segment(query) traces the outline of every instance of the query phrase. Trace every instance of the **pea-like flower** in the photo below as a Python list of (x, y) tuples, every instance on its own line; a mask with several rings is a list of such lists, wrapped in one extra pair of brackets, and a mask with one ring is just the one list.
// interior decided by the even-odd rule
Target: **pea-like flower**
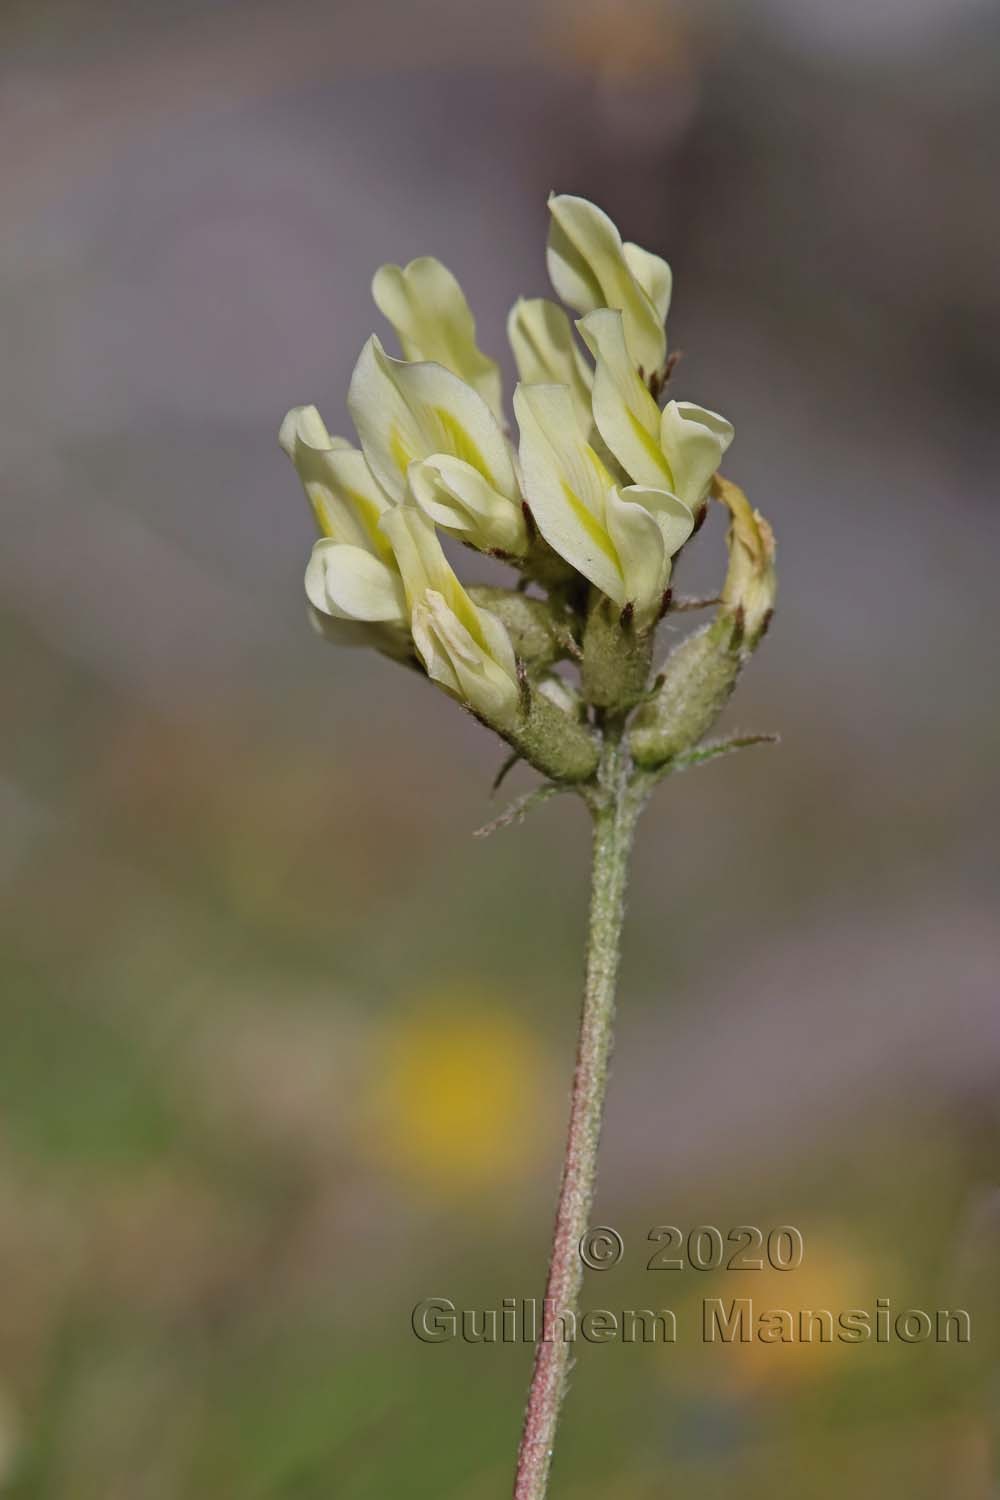
[(448, 562), (431, 522), (415, 506), (401, 505), (385, 513), (380, 525), (393, 551), (403, 587), (413, 641), (430, 678), (502, 733), (512, 728), (518, 717), (519, 694), (515, 654), (507, 630), (492, 613), (473, 604)]
[(719, 415), (688, 402), (669, 401), (661, 412), (648, 388), (640, 378), (626, 345), (623, 317), (619, 312), (605, 308), (590, 313), (576, 324), (596, 361), (592, 400), (595, 424), (605, 444), (634, 482), (667, 489), (694, 512), (705, 503), (712, 477), (734, 437), (732, 425)]
[(606, 214), (586, 199), (567, 195), (552, 195), (548, 204), (552, 220), (547, 249), (547, 262), (550, 278), (560, 298), (575, 311), (585, 314), (602, 307), (621, 311), (629, 354), (646, 379), (658, 375), (664, 366), (667, 345), (665, 327), (672, 291), (672, 273), (666, 261), (635, 244), (622, 241), (618, 229)]
[(513, 401), (520, 430), (520, 456), (528, 506), (545, 540), (562, 557), (622, 609), (631, 606), (637, 623), (648, 626), (659, 613), (670, 574), (671, 559), (691, 534), (695, 519), (689, 506), (668, 491), (641, 484), (620, 487), (594, 448), (582, 437), (575, 422), (570, 390), (563, 385), (518, 385)]
[(351, 379), (347, 402), (371, 471), (394, 504), (412, 501), (431, 519), (447, 531), (481, 549), (517, 558), (527, 550), (528, 534), (510, 446), (482, 396), (450, 370), (435, 362), (411, 363), (389, 357), (375, 335), (365, 344)]
[(321, 538), (315, 543), (306, 572), (306, 593), (313, 610), (319, 613), (313, 622), (327, 637), (346, 644), (373, 644), (395, 656), (408, 651), (404, 590), (392, 549), (378, 522), (391, 503), (372, 474), (362, 452), (340, 437), (331, 437), (318, 411), (312, 405), (293, 408), (282, 421), (278, 441), (295, 466), (313, 510)]
[(509, 313), (507, 330), (520, 380), (526, 384), (565, 384), (570, 390), (575, 418), (580, 431), (591, 442), (594, 429), (591, 402), (593, 373), (574, 335), (570, 319), (562, 307), (547, 298), (518, 299)]
[(445, 367), (477, 391), (497, 418), (502, 420), (502, 384), (498, 364), (477, 348), (475, 320), (455, 275), (436, 258), (427, 256), (414, 259), (404, 269), (390, 263), (379, 268), (371, 284), (375, 304), (395, 329), (405, 358), (410, 361), (433, 361)]

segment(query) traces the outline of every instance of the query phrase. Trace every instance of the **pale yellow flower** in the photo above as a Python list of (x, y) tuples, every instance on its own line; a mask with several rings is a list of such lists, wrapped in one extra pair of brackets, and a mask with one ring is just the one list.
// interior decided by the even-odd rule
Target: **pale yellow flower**
[(500, 731), (511, 728), (518, 717), (519, 693), (515, 655), (506, 627), (489, 611), (474, 605), (449, 565), (432, 524), (413, 506), (397, 506), (384, 515), (381, 526), (391, 545), (402, 580), (414, 643), (430, 678)]
[(589, 440), (593, 423), (591, 400), (593, 373), (575, 338), (569, 317), (557, 303), (545, 298), (520, 299), (514, 305), (508, 317), (507, 331), (520, 379), (525, 384), (565, 384), (570, 390), (575, 418), (582, 434)]
[(711, 479), (734, 437), (732, 425), (717, 414), (688, 402), (669, 401), (661, 413), (646, 384), (641, 380), (627, 350), (622, 315), (610, 309), (601, 309), (580, 320), (577, 326), (596, 360), (593, 394), (593, 414), (598, 431), (611, 453), (634, 482), (668, 490), (693, 511), (705, 502)]
[(577, 312), (588, 313), (599, 308), (614, 308), (622, 313), (630, 356), (647, 379), (662, 370), (666, 354), (665, 323), (671, 299), (672, 277), (668, 263), (633, 243), (623, 242), (614, 221), (588, 200), (568, 195), (552, 195), (548, 201), (552, 219), (547, 250), (549, 276), (560, 298)]
[(639, 622), (648, 625), (659, 611), (670, 574), (671, 558), (692, 532), (694, 515), (682, 501), (665, 491), (642, 485), (619, 487), (598, 454), (585, 440), (575, 422), (569, 388), (559, 385), (519, 385), (513, 399), (521, 437), (520, 455), (526, 494), (535, 522), (551, 547), (621, 608), (631, 605)]
[(405, 655), (408, 649), (404, 592), (391, 547), (378, 522), (391, 503), (373, 476), (362, 453), (344, 439), (330, 436), (318, 411), (311, 405), (291, 409), (281, 425), (278, 441), (295, 466), (313, 511), (322, 538), (315, 544), (306, 571), (305, 584), (315, 629), (340, 644), (371, 644), (394, 655)]
[(469, 385), (439, 363), (409, 363), (388, 357), (376, 336), (365, 344), (352, 376), (347, 401), (369, 465), (380, 486), (396, 505), (412, 499), (436, 524), (480, 548), (519, 556), (527, 547), (528, 537), (511, 449), (485, 400)]
[(498, 364), (480, 351), (476, 343), (474, 318), (457, 279), (438, 259), (426, 255), (413, 260), (404, 268), (390, 264), (380, 267), (372, 281), (372, 294), (377, 306), (396, 331), (406, 361), (433, 361), (443, 366), (476, 390), (497, 418), (502, 419), (502, 390)]

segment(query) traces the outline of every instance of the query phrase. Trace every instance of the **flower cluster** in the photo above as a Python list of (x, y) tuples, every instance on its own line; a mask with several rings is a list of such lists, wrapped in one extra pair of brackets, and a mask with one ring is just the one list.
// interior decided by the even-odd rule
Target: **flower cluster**
[[(673, 283), (667, 262), (623, 238), (606, 214), (581, 197), (552, 196), (547, 260), (552, 286), (577, 319), (549, 299), (519, 299), (509, 315), (508, 332), (520, 380), (512, 400), (520, 440), (515, 447), (506, 427), (499, 367), (477, 346), (475, 321), (456, 277), (431, 256), (377, 271), (373, 299), (397, 334), (404, 358), (391, 357), (375, 335), (364, 346), (350, 382), (348, 405), (360, 446), (329, 434), (315, 406), (293, 408), (284, 420), (279, 441), (300, 475), (320, 532), (306, 570), (306, 591), (316, 627), (336, 642), (366, 644), (421, 669), (553, 781), (587, 781), (598, 767), (600, 725), (635, 711), (631, 748), (640, 765), (658, 766), (703, 735), (767, 624), (775, 592), (772, 532), (739, 491), (716, 473), (733, 437), (733, 427), (714, 411), (662, 396), (670, 374), (665, 327)], [(655, 625), (669, 607), (672, 562), (699, 526), (712, 495), (731, 511), (730, 564), (715, 623), (695, 635), (695, 678), (715, 674), (710, 703), (690, 712), (690, 661), (679, 692), (675, 651), (651, 693), (648, 683)], [(462, 585), (445, 554), (438, 532), (512, 566), (520, 575), (515, 588)], [(579, 667), (579, 687), (556, 669), (566, 660)]]

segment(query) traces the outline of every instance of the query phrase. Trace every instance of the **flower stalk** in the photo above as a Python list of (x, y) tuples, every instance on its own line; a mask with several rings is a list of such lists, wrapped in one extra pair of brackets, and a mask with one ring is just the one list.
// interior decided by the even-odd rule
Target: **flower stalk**
[[(590, 910), (585, 983), (565, 1154), (545, 1294), (546, 1321), (563, 1313), (576, 1314), (582, 1282), (583, 1266), (579, 1246), (588, 1225), (594, 1194), (611, 1047), (629, 864), (636, 824), (646, 796), (645, 783), (630, 779), (620, 720), (605, 724), (605, 739), (597, 786), (590, 800), (593, 822)], [(514, 1500), (542, 1500), (546, 1493), (557, 1425), (566, 1390), (571, 1344), (558, 1336), (538, 1341), (517, 1461)]]

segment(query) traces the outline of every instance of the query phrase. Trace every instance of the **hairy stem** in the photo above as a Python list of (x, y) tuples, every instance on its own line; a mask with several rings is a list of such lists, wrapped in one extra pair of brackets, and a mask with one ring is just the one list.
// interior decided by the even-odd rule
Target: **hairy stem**
[(630, 785), (619, 723), (607, 724), (597, 793), (592, 800), (594, 823), (590, 916), (585, 987), (572, 1092), (569, 1127), (546, 1287), (542, 1335), (538, 1343), (518, 1456), (514, 1500), (541, 1500), (546, 1495), (556, 1429), (567, 1385), (571, 1346), (564, 1335), (563, 1314), (577, 1315), (583, 1268), (579, 1246), (588, 1225), (593, 1198), (610, 1052), (628, 867), (635, 827), (645, 797), (643, 789)]

